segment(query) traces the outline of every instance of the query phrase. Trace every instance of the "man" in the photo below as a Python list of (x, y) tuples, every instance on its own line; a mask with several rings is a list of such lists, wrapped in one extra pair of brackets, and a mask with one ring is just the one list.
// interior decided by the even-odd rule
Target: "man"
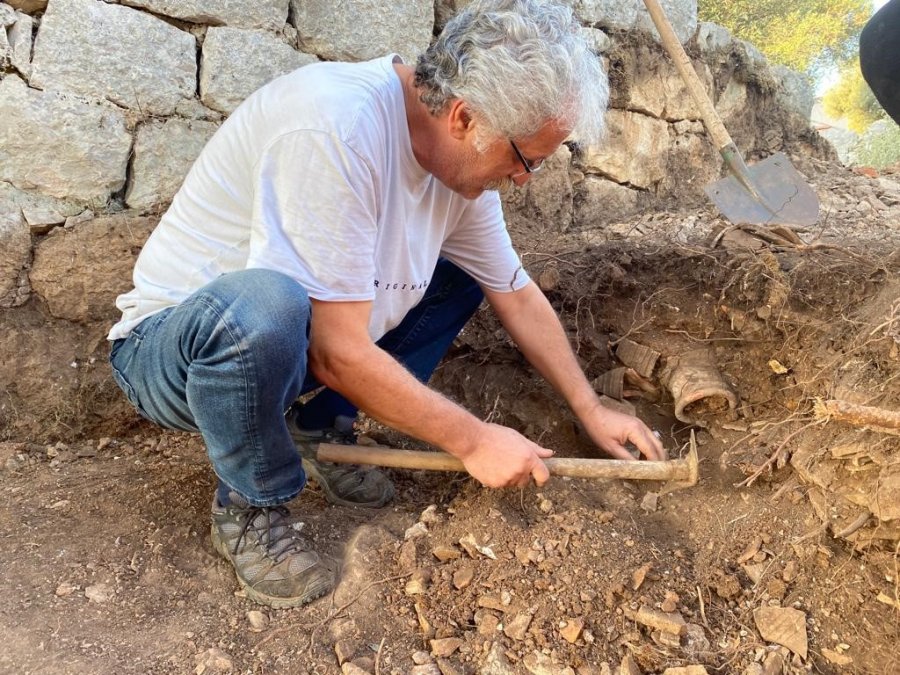
[[(135, 289), (117, 300), (124, 317), (111, 331), (113, 375), (140, 413), (165, 427), (201, 432), (219, 482), (212, 509), (212, 539), (217, 550), (231, 561), (249, 597), (274, 607), (298, 606), (328, 591), (335, 572), (299, 537), (285, 504), (299, 493), (310, 475), (333, 503), (382, 507), (394, 493), (384, 473), (317, 463), (314, 448), (323, 439), (351, 440), (357, 407), (379, 421), (458, 456), (472, 476), (488, 487), (520, 486), (549, 479), (543, 460), (553, 454), (511, 429), (482, 421), (423, 384), (485, 296), (525, 356), (562, 394), (596, 444), (615, 457), (631, 458), (622, 444), (631, 442), (649, 459), (663, 459), (663, 447), (642, 422), (603, 407), (581, 371), (551, 306), (523, 270), (505, 228), (496, 187), (507, 183), (524, 184), (567, 137), (593, 142), (601, 134), (608, 87), (601, 66), (582, 38), (570, 9), (537, 0), (478, 0), (451, 21), (413, 70), (394, 55), (360, 64), (325, 63), (308, 66), (272, 82), (244, 101), (210, 141), (139, 257), (134, 273)], [(325, 387), (302, 406), (294, 404), (299, 394)]]

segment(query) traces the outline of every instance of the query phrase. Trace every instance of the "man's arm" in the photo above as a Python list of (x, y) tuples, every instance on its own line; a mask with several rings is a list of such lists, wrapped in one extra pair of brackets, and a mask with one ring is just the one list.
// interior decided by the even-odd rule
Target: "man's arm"
[(487, 487), (523, 486), (533, 478), (539, 486), (548, 480), (549, 474), (541, 458), (552, 456), (552, 451), (544, 449), (513, 430), (502, 426), (486, 423), (421, 383), (393, 358), (373, 343), (367, 331), (371, 302), (325, 302), (313, 300), (310, 345), (310, 370), (321, 383), (339, 392), (372, 417), (391, 427), (439, 447), (462, 460), (468, 472)]
[(630, 440), (648, 460), (665, 459), (665, 451), (661, 443), (644, 423), (636, 418), (616, 412), (602, 405), (579, 365), (557, 316), (554, 310), (536, 284), (530, 282), (520, 290), (511, 292), (500, 292), (485, 290), (486, 297), (498, 315), (502, 323), (527, 359), (550, 384), (564, 397), (594, 442), (612, 456), (624, 459), (633, 458), (623, 445)]

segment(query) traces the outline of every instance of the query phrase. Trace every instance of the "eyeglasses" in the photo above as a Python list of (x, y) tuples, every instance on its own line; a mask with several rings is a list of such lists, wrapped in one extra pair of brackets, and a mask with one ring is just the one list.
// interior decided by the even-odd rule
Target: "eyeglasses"
[(511, 175), (514, 177), (535, 173), (544, 167), (544, 160), (540, 160), (536, 162), (530, 162), (526, 159), (512, 139), (510, 139), (510, 143), (518, 159), (524, 167), (524, 171)]

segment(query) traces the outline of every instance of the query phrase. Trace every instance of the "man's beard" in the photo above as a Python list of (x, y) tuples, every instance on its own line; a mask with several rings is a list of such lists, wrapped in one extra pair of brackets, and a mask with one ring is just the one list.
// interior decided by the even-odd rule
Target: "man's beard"
[(513, 180), (508, 177), (503, 177), (505, 178), (498, 179), (485, 184), (484, 189), (488, 191), (497, 191), (503, 193), (510, 191), (516, 186)]

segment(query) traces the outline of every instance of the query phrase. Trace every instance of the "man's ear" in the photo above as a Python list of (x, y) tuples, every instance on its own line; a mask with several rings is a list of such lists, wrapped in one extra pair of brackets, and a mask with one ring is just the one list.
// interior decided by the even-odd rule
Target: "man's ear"
[(462, 140), (468, 135), (474, 132), (475, 121), (470, 111), (465, 102), (460, 99), (454, 99), (449, 106), (447, 123), (450, 135), (456, 140)]

